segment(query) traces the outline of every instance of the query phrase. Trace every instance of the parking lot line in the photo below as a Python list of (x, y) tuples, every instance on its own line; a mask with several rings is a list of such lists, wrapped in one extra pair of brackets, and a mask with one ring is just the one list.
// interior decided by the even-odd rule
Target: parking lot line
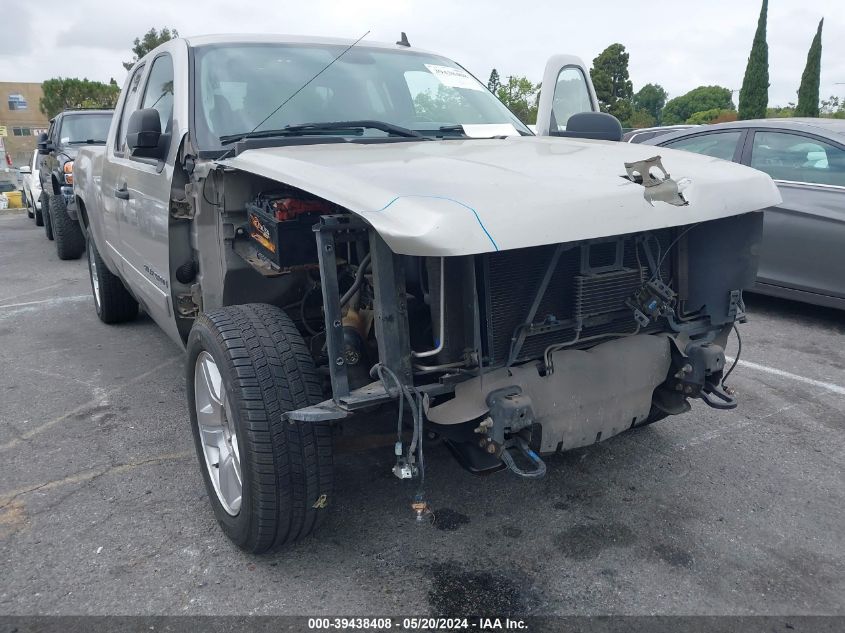
[(57, 297), (46, 299), (20, 303), (0, 305), (0, 310), (11, 308), (18, 308), (43, 304), (51, 304), (62, 303), (72, 301), (79, 301), (90, 298), (90, 294), (86, 294), (84, 295), (77, 295), (65, 297)]
[(189, 459), (193, 454), (192, 450), (165, 454), (123, 464), (111, 465), (75, 473), (58, 479), (5, 492), (0, 493), (0, 509), (4, 508), (19, 497), (38, 491), (45, 491), (62, 486), (89, 481), (107, 474), (120, 474), (143, 466), (158, 464), (169, 461), (179, 461)]
[(31, 290), (6, 297), (0, 299), (0, 303), (25, 296), (57, 288), (64, 285), (64, 283), (57, 283), (48, 286), (36, 289)]
[[(812, 386), (819, 387), (836, 394), (845, 396), (845, 386), (843, 386), (810, 378), (796, 374), (772, 367), (758, 364), (750, 361), (740, 360), (738, 364), (739, 366), (781, 377)], [(726, 357), (727, 362), (732, 362), (736, 359), (730, 357)]]
[(92, 406), (99, 405), (103, 399), (115, 393), (119, 392), (129, 386), (143, 380), (175, 362), (178, 358), (171, 358), (147, 371), (127, 380), (120, 385), (109, 390), (99, 390), (96, 398), (87, 402), (60, 416), (31, 429), (22, 434), (18, 437), (12, 439), (0, 445), (0, 450), (5, 450), (10, 449), (61, 422), (64, 420), (85, 410)]

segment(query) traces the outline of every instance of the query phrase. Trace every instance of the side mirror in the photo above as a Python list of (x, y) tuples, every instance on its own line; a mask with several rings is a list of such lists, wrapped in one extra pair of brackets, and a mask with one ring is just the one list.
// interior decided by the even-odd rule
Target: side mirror
[(583, 112), (572, 115), (567, 122), (565, 131), (555, 132), (555, 136), (572, 137), (612, 141), (621, 141), (623, 134), (621, 123), (612, 115), (600, 112)]
[(48, 137), (47, 133), (41, 133), (38, 138), (37, 145), (38, 153), (41, 155), (45, 155), (49, 153), (48, 144)]
[(152, 108), (137, 110), (131, 114), (127, 126), (127, 144), (133, 156), (151, 158), (163, 158), (164, 148), (161, 143), (162, 137), (161, 125), (158, 111)]
[(28, 165), (24, 165), (24, 166), (19, 167), (19, 173), (22, 174), (31, 174), (31, 169)]

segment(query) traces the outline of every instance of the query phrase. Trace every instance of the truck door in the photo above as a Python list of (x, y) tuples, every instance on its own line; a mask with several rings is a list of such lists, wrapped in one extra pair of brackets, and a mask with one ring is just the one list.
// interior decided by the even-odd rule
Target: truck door
[(114, 135), (108, 139), (103, 162), (100, 196), (101, 200), (103, 236), (95, 236), (104, 240), (97, 244), (104, 244), (100, 254), (122, 272), (125, 270), (124, 261), (124, 249), (120, 239), (119, 224), (118, 217), (126, 211), (126, 200), (123, 195), (125, 180), (122, 174), (126, 160), (126, 126), (131, 112), (137, 109), (141, 79), (146, 65), (139, 65), (133, 72), (123, 91), (122, 102), (115, 114), (119, 119), (116, 127), (109, 133)]
[[(132, 156), (127, 148), (122, 163), (121, 179), (122, 189), (120, 194), (125, 200), (124, 212), (119, 214), (119, 226), (124, 262), (124, 274), (150, 314), (162, 327), (173, 322), (173, 308), (171, 299), (169, 261), (169, 208), (174, 163), (169, 157), (164, 160)], [(163, 140), (167, 144), (166, 155), (172, 154), (173, 145), (179, 145), (173, 137), (174, 80), (174, 64), (171, 54), (164, 51), (153, 59), (137, 99), (137, 109), (155, 109), (159, 114)]]
[(598, 102), (588, 69), (580, 58), (570, 55), (555, 55), (548, 60), (544, 74), (538, 107), (537, 132), (538, 136), (553, 136), (566, 129), (566, 123), (571, 115), (582, 112), (599, 111)]

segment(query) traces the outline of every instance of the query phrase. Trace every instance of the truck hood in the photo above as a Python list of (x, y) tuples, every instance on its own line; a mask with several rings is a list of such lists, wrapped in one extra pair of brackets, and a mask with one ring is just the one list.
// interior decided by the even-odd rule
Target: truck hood
[[(377, 230), (396, 254), (443, 256), (464, 255), (602, 237), (689, 224), (758, 210), (781, 203), (780, 194), (769, 176), (757, 170), (710, 157), (680, 151), (632, 144), (550, 137), (512, 137), (501, 139), (476, 139), (368, 144), (344, 143), (253, 149), (218, 164), (289, 184), (349, 209)], [(648, 199), (645, 188), (626, 177), (625, 163), (648, 159), (658, 154), (674, 181), (681, 181), (686, 207)]]

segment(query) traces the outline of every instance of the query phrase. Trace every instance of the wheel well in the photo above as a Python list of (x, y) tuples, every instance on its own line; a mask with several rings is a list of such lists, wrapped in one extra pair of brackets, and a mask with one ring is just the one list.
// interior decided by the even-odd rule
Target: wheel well
[(81, 219), (83, 226), (87, 231), (89, 227), (89, 221), (87, 216), (87, 212), (84, 201), (76, 195), (77, 206), (79, 219)]
[(61, 191), (59, 183), (55, 175), (51, 175), (51, 182), (54, 196), (55, 195), (60, 195)]

